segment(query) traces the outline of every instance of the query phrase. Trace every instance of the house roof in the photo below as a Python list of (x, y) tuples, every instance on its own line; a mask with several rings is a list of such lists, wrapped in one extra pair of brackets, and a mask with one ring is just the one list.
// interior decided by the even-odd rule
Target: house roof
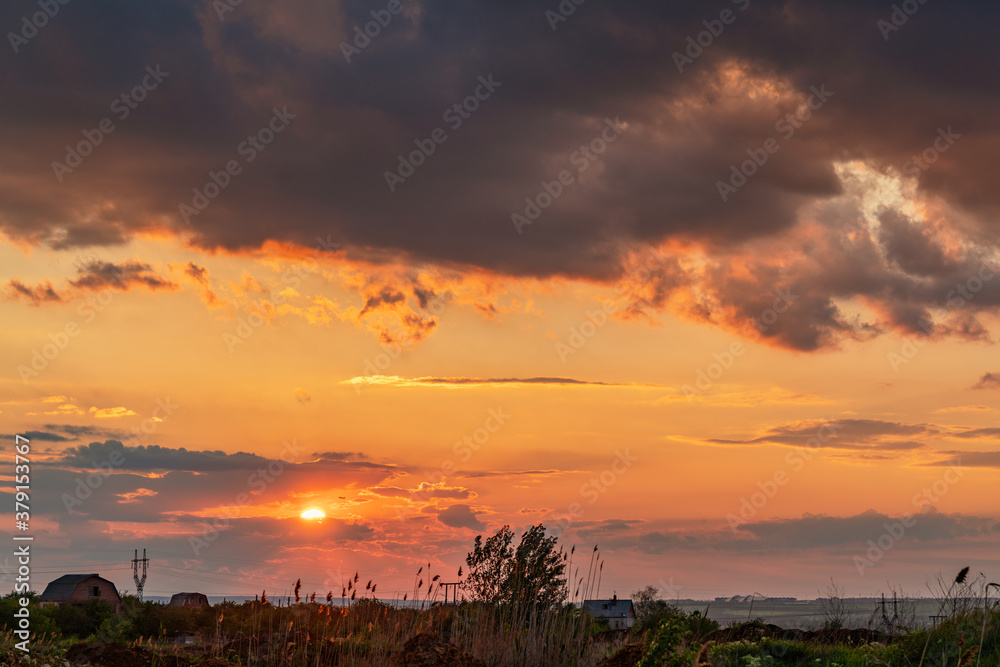
[(56, 602), (65, 600), (69, 598), (80, 584), (90, 579), (96, 579), (108, 583), (117, 591), (113, 583), (101, 577), (95, 573), (90, 574), (70, 574), (64, 575), (49, 583), (40, 597), (40, 601), (51, 601)]
[(632, 611), (633, 605), (631, 599), (609, 599), (607, 600), (585, 600), (583, 604), (584, 609), (593, 616), (597, 617), (614, 618), (628, 617)]

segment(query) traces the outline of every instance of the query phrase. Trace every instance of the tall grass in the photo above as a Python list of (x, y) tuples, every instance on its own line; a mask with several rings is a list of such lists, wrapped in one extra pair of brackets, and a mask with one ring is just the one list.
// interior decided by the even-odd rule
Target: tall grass
[[(206, 610), (175, 610), (129, 598), (123, 615), (114, 619), (115, 635), (100, 632), (84, 641), (150, 651), (155, 655), (178, 654), (194, 659), (215, 657), (254, 667), (308, 667), (332, 664), (361, 667), (386, 665), (415, 635), (430, 634), (493, 666), (550, 665), (594, 666), (624, 643), (624, 638), (599, 637), (593, 620), (574, 605), (488, 604), (473, 602), (443, 604), (442, 574), (425, 565), (416, 572), (411, 598), (390, 605), (376, 599), (378, 584), (373, 578), (363, 587), (359, 572), (343, 584), (339, 601), (331, 591), (324, 597), (303, 595), (298, 581), (281, 595), (262, 592), (257, 598), (240, 604), (225, 602)], [(580, 593), (588, 596), (599, 585), (601, 569), (599, 552), (592, 553), (587, 585)], [(60, 656), (77, 638), (50, 637), (46, 646), (53, 657)], [(0, 636), (0, 664), (13, 664), (13, 638)], [(134, 627), (150, 627), (149, 618), (161, 619), (156, 637), (135, 636)], [(181, 633), (195, 632), (197, 639), (194, 645), (179, 644), (171, 639)], [(33, 649), (41, 639), (33, 638)]]
[[(294, 590), (297, 602), (293, 607), (267, 603), (266, 592), (257, 600), (220, 609), (209, 652), (215, 657), (262, 665), (303, 666), (331, 662), (347, 665), (383, 665), (411, 638), (423, 632), (444, 637), (460, 650), (500, 667), (530, 664), (594, 666), (625, 641), (621, 639), (593, 640), (600, 628), (573, 603), (546, 607), (528, 604), (505, 604), (493, 605), (478, 603), (442, 604), (441, 574), (432, 572), (430, 563), (417, 569), (411, 591), (403, 596), (402, 604), (388, 605), (374, 598), (378, 583), (370, 579), (362, 591), (358, 572), (342, 586), (340, 604), (334, 606), (332, 591), (326, 596), (327, 604), (300, 601), (298, 581)], [(575, 603), (593, 597), (599, 589), (604, 564), (597, 546), (591, 553), (586, 573), (574, 572), (578, 579), (572, 599)], [(575, 548), (562, 555), (571, 568)]]
[[(302, 666), (335, 663), (346, 665), (383, 665), (414, 636), (425, 633), (444, 637), (460, 650), (498, 666), (513, 666), (530, 664), (594, 666), (623, 642), (593, 642), (595, 628), (588, 616), (569, 605), (543, 609), (512, 605), (491, 605), (469, 602), (445, 605), (434, 602), (437, 592), (428, 585), (423, 591), (429, 595), (411, 608), (392, 606), (370, 599), (357, 600), (348, 607), (303, 603), (290, 607), (276, 607), (255, 602), (223, 611), (217, 638), (211, 644), (210, 655), (226, 659), (238, 658), (241, 663), (263, 665)], [(232, 614), (235, 622), (222, 629)]]

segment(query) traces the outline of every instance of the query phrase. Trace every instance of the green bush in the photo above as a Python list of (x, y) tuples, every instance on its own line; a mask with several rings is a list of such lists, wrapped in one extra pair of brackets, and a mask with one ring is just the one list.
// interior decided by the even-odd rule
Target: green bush
[[(200, 633), (207, 636), (215, 635), (218, 614), (225, 610), (209, 607), (200, 608), (182, 607), (172, 607), (151, 602), (142, 602), (131, 605), (125, 605), (123, 615), (128, 618), (130, 628), (126, 636), (130, 639), (137, 639), (141, 637), (174, 637), (181, 633), (190, 634)], [(230, 613), (232, 623), (236, 620), (234, 614)]]
[(691, 631), (694, 638), (699, 638), (716, 631), (721, 628), (718, 622), (701, 615), (701, 611), (693, 611), (687, 616), (688, 626)]
[(114, 608), (104, 600), (95, 599), (79, 604), (62, 604), (46, 607), (40, 610), (41, 616), (49, 618), (61, 634), (65, 637), (73, 637), (84, 639), (95, 634), (106, 619), (114, 618)]
[(686, 641), (692, 634), (683, 615), (668, 618), (653, 632), (647, 649), (636, 667), (685, 667), (694, 663), (697, 656), (698, 650), (696, 646), (685, 646)]
[(677, 607), (663, 600), (647, 600), (635, 605), (637, 618), (633, 629), (638, 633), (658, 629), (665, 621), (686, 616), (684, 612)]
[(712, 664), (727, 667), (776, 667), (780, 666), (825, 667), (867, 667), (880, 661), (893, 666), (907, 664), (902, 661), (902, 652), (899, 646), (886, 646), (875, 643), (855, 647), (841, 646), (827, 646), (795, 640), (766, 638), (756, 642), (743, 640), (714, 646), (709, 653)]
[(19, 621), (14, 615), (21, 607), (19, 598), (26, 597), (30, 600), (28, 607), (32, 633), (36, 636), (59, 631), (50, 617), (44, 614), (38, 603), (38, 594), (34, 592), (24, 594), (12, 593), (0, 598), (0, 630), (13, 630), (18, 628)]

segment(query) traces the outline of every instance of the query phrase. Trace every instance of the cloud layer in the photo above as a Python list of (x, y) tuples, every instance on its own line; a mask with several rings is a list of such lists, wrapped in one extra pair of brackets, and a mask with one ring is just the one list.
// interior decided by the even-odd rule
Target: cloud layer
[[(370, 18), (366, 7), (340, 1), (316, 7), (290, 1), (262, 7), (241, 6), (221, 17), (207, 2), (169, 0), (154, 7), (103, 5), (90, 13), (66, 11), (11, 57), (0, 130), (8, 156), (0, 161), (0, 231), (18, 242), (61, 249), (119, 245), (141, 233), (179, 233), (204, 249), (255, 250), (272, 241), (309, 247), (330, 234), (344, 243), (347, 258), (408, 260), (542, 279), (555, 276), (630, 282), (629, 259), (637, 249), (659, 247), (664, 259), (631, 288), (647, 304), (798, 350), (816, 350), (891, 329), (917, 335), (988, 339), (981, 315), (1000, 306), (1000, 281), (994, 281), (1000, 195), (989, 176), (999, 140), (994, 128), (1000, 93), (980, 64), (997, 48), (988, 35), (967, 26), (988, 24), (1000, 11), (992, 4), (930, 5), (887, 38), (877, 25), (892, 9), (860, 2), (734, 3), (736, 21), (679, 72), (675, 56), (717, 13), (696, 2), (582, 7), (554, 30), (537, 3), (415, 2), (362, 51), (346, 60), (340, 43)], [(92, 290), (124, 282), (161, 290), (174, 287), (138, 262), (121, 266), (90, 264), (73, 284)], [(718, 188), (771, 138), (780, 147), (725, 201)], [(399, 308), (408, 297), (397, 285), (369, 290), (359, 316)], [(520, 234), (511, 222), (558, 181), (564, 169), (572, 178)], [(6, 292), (35, 304), (60, 299), (51, 284), (14, 281)], [(71, 172), (57, 177), (52, 163), (66, 164), (106, 117), (113, 126)], [(436, 321), (404, 311), (415, 337), (429, 334)], [(400, 160), (422, 163), (390, 191), (386, 172), (407, 173)], [(0, 24), (18, 25), (20, 8), (0, 9)], [(440, 129), (433, 155), (410, 159)], [(193, 265), (187, 274), (202, 283), (206, 277)], [(199, 209), (184, 221), (180, 204)]]

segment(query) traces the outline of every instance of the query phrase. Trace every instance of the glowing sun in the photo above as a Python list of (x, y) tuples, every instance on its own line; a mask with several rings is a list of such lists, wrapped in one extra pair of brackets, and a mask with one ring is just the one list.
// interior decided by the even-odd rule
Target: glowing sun
[(321, 510), (317, 509), (308, 509), (301, 514), (301, 518), (306, 519), (314, 519), (319, 520), (325, 518), (325, 514)]

